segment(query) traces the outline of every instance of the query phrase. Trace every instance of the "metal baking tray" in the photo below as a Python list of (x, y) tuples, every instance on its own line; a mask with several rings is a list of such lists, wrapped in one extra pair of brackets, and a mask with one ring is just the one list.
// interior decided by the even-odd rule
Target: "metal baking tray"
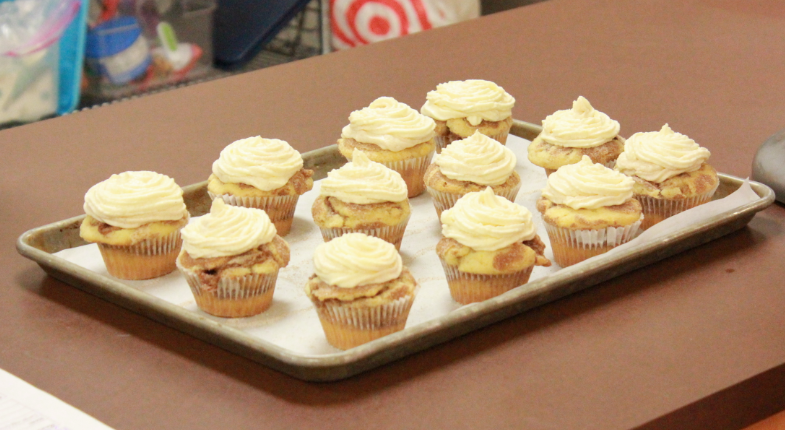
[[(297, 378), (312, 381), (340, 380), (414, 353), (538, 306), (542, 305), (715, 239), (746, 226), (755, 214), (774, 203), (774, 192), (764, 184), (749, 182), (760, 199), (715, 216), (700, 224), (678, 230), (659, 241), (616, 254), (615, 258), (564, 268), (553, 274), (533, 281), (504, 295), (470, 306), (462, 307), (447, 314), (349, 350), (321, 356), (303, 356), (269, 342), (254, 337), (238, 329), (175, 305), (124, 284), (108, 276), (93, 272), (52, 254), (58, 251), (87, 244), (79, 237), (79, 228), (83, 215), (30, 230), (19, 237), (17, 247), (20, 254), (37, 262), (49, 275), (84, 291), (225, 349)], [(333, 145), (303, 154), (306, 167), (315, 170), (315, 179), (324, 178), (327, 172), (346, 162)], [(189, 210), (194, 217), (209, 212), (210, 200), (206, 192), (206, 182), (184, 187), (184, 197)], [(539, 126), (515, 120), (510, 133), (531, 141), (542, 131)], [(744, 182), (740, 178), (721, 174), (717, 197), (724, 197), (737, 189)]]

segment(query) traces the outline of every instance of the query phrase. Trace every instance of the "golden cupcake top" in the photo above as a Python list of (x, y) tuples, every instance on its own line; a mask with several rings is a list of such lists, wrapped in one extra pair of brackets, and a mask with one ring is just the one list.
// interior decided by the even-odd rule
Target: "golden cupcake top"
[(390, 169), (379, 163), (371, 161), (361, 150), (354, 149), (351, 161), (340, 168), (328, 172), (327, 178), (322, 180), (320, 192), (321, 196), (331, 196), (348, 203), (367, 204), (386, 202), (400, 202), (408, 199), (408, 193), (406, 184), (399, 173)]
[(719, 178), (715, 169), (709, 163), (703, 163), (698, 170), (693, 171), (674, 176), (659, 183), (651, 182), (640, 179), (636, 180), (634, 192), (638, 196), (646, 196), (654, 198), (671, 199), (685, 199), (697, 197), (709, 193), (713, 193), (719, 185)]
[(560, 110), (546, 117), (542, 123), (543, 129), (540, 136), (546, 142), (557, 146), (577, 148), (588, 148), (595, 147), (612, 140), (619, 134), (620, 124), (604, 113), (595, 110), (586, 98), (580, 96), (573, 103), (572, 109)]
[(372, 102), (368, 107), (352, 112), (349, 117), (350, 123), (342, 129), (342, 138), (351, 138), (359, 142), (375, 144), (383, 149), (397, 152), (431, 140), (435, 135), (435, 123), (432, 119), (421, 114), (407, 105), (398, 101), (391, 97), (380, 97)]
[(183, 198), (183, 191), (171, 178), (165, 175), (149, 171), (130, 171), (119, 174), (115, 174), (90, 188), (85, 195), (84, 210), (86, 214), (99, 221), (120, 228), (136, 228), (148, 223), (160, 221), (173, 221), (182, 219), (188, 214)]
[(471, 137), (453, 142), (444, 148), (440, 154), (434, 156), (433, 163), (437, 165), (444, 176), (455, 180), (472, 182), (483, 185), (494, 186), (504, 183), (514, 171), (517, 161), (513, 152), (505, 146), (495, 140), (475, 131)]
[(213, 174), (221, 181), (225, 183), (240, 183), (252, 186), (263, 191), (270, 191), (284, 186), (294, 174), (302, 169), (303, 161), (299, 152), (294, 149), (285, 141), (277, 139), (268, 139), (255, 136), (235, 141), (221, 151), (219, 159), (214, 162), (212, 168)]
[(264, 211), (259, 209), (232, 206), (225, 204), (223, 199), (214, 199), (209, 213), (193, 221), (181, 230), (183, 241), (182, 248), (193, 258), (212, 258), (238, 255), (264, 244), (271, 242), (277, 233), (276, 228)]
[(610, 206), (620, 205), (633, 197), (633, 190), (635, 182), (632, 178), (597, 163), (593, 163), (589, 157), (584, 155), (579, 163), (562, 166), (548, 177), (546, 186), (542, 192), (542, 196), (557, 204), (564, 205), (574, 209), (595, 209)]
[(403, 270), (402, 258), (393, 245), (381, 239), (360, 233), (349, 233), (333, 239), (326, 243), (319, 245), (315, 250), (313, 258), (315, 273), (323, 282), (342, 288), (352, 288), (365, 285), (383, 283), (398, 278)]
[(441, 214), (442, 236), (456, 240), (461, 244), (479, 251), (494, 251), (508, 246), (514, 243), (533, 239), (536, 235), (536, 229), (532, 220), (532, 213), (524, 207), (511, 202), (503, 197), (494, 195), (492, 188), (488, 187), (482, 191), (469, 193), (460, 198), (451, 209), (446, 210)]
[(427, 93), (427, 100), (420, 110), (423, 114), (441, 121), (457, 118), (466, 118), (471, 125), (478, 126), (483, 120), (492, 121), (501, 121), (512, 116), (512, 110), (516, 100), (500, 86), (492, 82), (484, 80), (466, 80), (464, 81), (451, 81), (437, 85), (436, 90)]
[(625, 174), (639, 177), (651, 182), (660, 183), (679, 174), (697, 171), (711, 155), (709, 150), (700, 146), (692, 139), (680, 133), (673, 131), (666, 123), (659, 132), (640, 132), (633, 135), (625, 142), (624, 151), (617, 160), (616, 169)]

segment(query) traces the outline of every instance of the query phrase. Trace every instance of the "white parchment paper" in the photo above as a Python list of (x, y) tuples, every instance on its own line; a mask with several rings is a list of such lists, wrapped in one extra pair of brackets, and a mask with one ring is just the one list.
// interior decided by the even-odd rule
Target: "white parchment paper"
[(112, 428), (102, 423), (84, 412), (41, 390), (0, 368), (0, 429), (18, 430), (113, 430)]
[[(143, 281), (121, 281), (129, 286), (252, 335), (303, 356), (317, 356), (340, 352), (327, 343), (315, 310), (302, 289), (313, 272), (312, 250), (323, 241), (318, 228), (313, 222), (310, 209), (319, 192), (320, 181), (316, 181), (314, 189), (299, 198), (291, 233), (285, 237), (291, 248), (291, 260), (289, 266), (280, 271), (271, 308), (260, 315), (248, 318), (230, 319), (214, 317), (198, 310), (186, 281), (177, 271), (161, 278)], [(435, 247), (441, 237), (440, 224), (429, 196), (426, 193), (411, 200), (412, 214), (402, 243), (401, 252), (404, 264), (411, 270), (420, 286), (407, 323), (409, 327), (440, 317), (460, 307), (451, 297)], [(623, 247), (636, 247), (676, 231), (761, 198), (746, 184), (725, 198), (711, 202), (668, 219), (650, 229)], [(544, 170), (530, 163), (526, 154), (529, 141), (510, 135), (506, 144), (517, 156), (517, 170), (522, 180), (522, 187), (515, 202), (528, 208), (538, 226), (538, 233), (548, 247), (545, 256), (553, 260), (550, 244), (539, 213), (535, 206), (546, 181)], [(95, 272), (109, 277), (97, 246), (91, 244), (61, 251), (55, 255)], [(550, 267), (535, 267), (530, 280), (535, 280), (561, 270), (555, 263)], [(613, 258), (613, 251), (593, 259)]]

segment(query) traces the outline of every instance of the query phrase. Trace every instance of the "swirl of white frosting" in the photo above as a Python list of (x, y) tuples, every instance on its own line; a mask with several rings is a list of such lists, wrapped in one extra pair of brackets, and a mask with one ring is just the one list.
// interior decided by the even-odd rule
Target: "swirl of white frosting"
[(593, 163), (589, 157), (584, 155), (579, 163), (563, 166), (549, 176), (541, 195), (555, 203), (565, 205), (575, 209), (591, 209), (622, 204), (633, 197), (634, 180), (626, 175), (610, 169), (598, 163)]
[(194, 220), (181, 230), (183, 241), (183, 249), (193, 258), (211, 258), (238, 255), (271, 241), (277, 233), (275, 227), (264, 210), (227, 205), (221, 198), (213, 200), (210, 213)]
[(317, 246), (313, 258), (315, 273), (325, 283), (343, 288), (351, 288), (364, 285), (387, 282), (400, 276), (403, 268), (402, 258), (393, 245), (381, 239), (360, 233), (349, 233), (333, 239), (329, 242)]
[(223, 149), (220, 154), (219, 159), (214, 162), (212, 168), (213, 173), (224, 183), (241, 183), (250, 185), (264, 191), (270, 191), (284, 186), (295, 173), (302, 169), (303, 163), (301, 155), (286, 142), (278, 139), (264, 139), (259, 136), (255, 136), (233, 142)]
[(423, 114), (441, 121), (457, 118), (466, 118), (471, 125), (476, 126), (484, 120), (493, 121), (500, 121), (512, 116), (512, 109), (516, 100), (502, 88), (493, 82), (482, 80), (466, 80), (464, 81), (451, 81), (437, 85), (436, 90), (428, 92), (426, 96), (427, 100), (420, 110)]
[(368, 204), (384, 202), (400, 202), (408, 199), (408, 190), (405, 182), (399, 173), (390, 169), (379, 163), (373, 162), (360, 150), (354, 149), (351, 161), (340, 168), (328, 172), (328, 177), (322, 180), (320, 192), (321, 195), (335, 197), (344, 202), (360, 204)]
[(573, 104), (572, 109), (560, 110), (546, 117), (542, 122), (543, 128), (540, 137), (548, 143), (559, 146), (577, 148), (589, 148), (598, 146), (611, 140), (619, 134), (620, 126), (618, 122), (612, 119), (607, 115), (594, 109), (586, 98), (580, 96)]
[(513, 152), (509, 149), (495, 140), (475, 131), (473, 135), (465, 139), (456, 141), (445, 147), (440, 154), (434, 156), (434, 163), (439, 166), (439, 170), (447, 177), (456, 180), (473, 182), (478, 184), (494, 186), (504, 183), (514, 171), (517, 161)]
[(698, 170), (701, 166), (711, 155), (709, 150), (698, 145), (695, 141), (680, 133), (673, 131), (666, 123), (659, 132), (640, 132), (633, 135), (625, 142), (624, 151), (617, 159), (616, 168), (623, 173), (630, 175), (634, 175), (651, 182), (660, 183), (674, 176), (684, 173)]
[(90, 188), (85, 195), (84, 210), (86, 214), (97, 220), (116, 227), (125, 228), (136, 228), (144, 224), (159, 221), (172, 221), (182, 219), (187, 213), (183, 198), (183, 191), (171, 178), (165, 175), (149, 171), (130, 171), (119, 174), (115, 174)]
[(494, 195), (492, 188), (488, 187), (484, 190), (479, 192), (471, 192), (460, 198), (452, 208), (442, 212), (441, 219), (443, 236), (453, 239), (464, 245), (479, 251), (491, 251), (501, 249), (514, 243), (529, 240), (535, 237), (536, 230), (529, 210), (502, 197)]
[(352, 112), (349, 117), (350, 123), (342, 129), (342, 137), (354, 139), (359, 142), (375, 144), (383, 149), (393, 151), (400, 151), (431, 140), (435, 135), (435, 123), (432, 119), (421, 114), (407, 105), (389, 97), (380, 97), (371, 103), (368, 107)]

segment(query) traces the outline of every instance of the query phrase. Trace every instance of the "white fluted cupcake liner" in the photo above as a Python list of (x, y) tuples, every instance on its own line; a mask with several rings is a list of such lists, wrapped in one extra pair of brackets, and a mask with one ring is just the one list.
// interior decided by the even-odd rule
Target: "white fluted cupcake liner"
[(217, 195), (208, 191), (208, 193), (211, 199), (221, 198), (226, 204), (243, 207), (261, 209), (265, 211), (269, 217), (271, 221), (276, 226), (277, 234), (282, 237), (289, 233), (299, 195), (274, 196), (266, 197), (241, 197), (227, 194)]
[(182, 242), (179, 229), (166, 236), (147, 239), (136, 244), (125, 246), (112, 245), (97, 243), (108, 272), (116, 278), (129, 280), (139, 280), (150, 279), (165, 275), (175, 270), (175, 261), (179, 253)]
[(348, 233), (354, 233), (356, 232), (379, 238), (394, 245), (399, 251), (401, 244), (409, 218), (407, 218), (398, 225), (375, 228), (328, 228), (320, 227), (321, 233), (325, 242), (328, 242), (333, 239)]
[[(432, 198), (433, 203), (437, 213), (437, 217), (440, 217), (442, 212), (453, 207), (457, 201), (466, 194), (457, 194), (439, 191), (426, 185), (426, 190)], [(494, 190), (495, 194), (505, 198), (514, 203), (522, 184), (519, 182), (518, 184), (508, 190), (500, 193)]]
[(423, 157), (379, 163), (397, 172), (401, 175), (407, 186), (409, 198), (415, 197), (421, 194), (425, 191), (425, 187), (423, 178), (425, 171), (429, 165), (434, 151)]
[(506, 145), (506, 141), (509, 134), (509, 129), (508, 131), (496, 134), (491, 135), (486, 133), (486, 137), (487, 136), (495, 140), (496, 140), (503, 145)]
[(436, 152), (437, 154), (441, 153), (442, 149), (452, 142), (451, 138), (450, 140), (450, 134), (446, 135), (448, 136), (438, 135), (434, 138), (436, 145)]
[(686, 199), (663, 199), (655, 198), (643, 195), (635, 195), (635, 197), (642, 205), (645, 218), (641, 228), (645, 230), (662, 221), (672, 216), (710, 201), (716, 191), (716, 187), (709, 192)]
[(569, 266), (585, 260), (591, 257), (604, 253), (613, 248), (629, 241), (636, 237), (641, 230), (640, 226), (645, 218), (643, 214), (640, 220), (628, 226), (622, 227), (609, 227), (604, 229), (590, 230), (574, 230), (558, 227), (545, 223), (546, 230), (548, 234), (556, 263), (563, 267)]
[[(599, 163), (606, 167), (610, 169), (614, 169), (616, 163), (616, 159), (606, 163)], [(549, 176), (557, 170), (555, 169), (551, 169), (545, 168), (546, 174), (546, 176)]]
[(416, 292), (415, 294), (397, 299), (388, 303), (367, 307), (352, 307), (335, 300), (325, 302), (313, 301), (328, 342), (337, 348), (344, 350), (366, 343), (381, 337), (404, 329)]
[(253, 316), (262, 313), (271, 306), (275, 286), (277, 281), (278, 271), (270, 274), (255, 274), (234, 278), (220, 278), (216, 289), (201, 283), (199, 273), (183, 268), (177, 265), (189, 285), (200, 310), (215, 316), (232, 318)]
[(457, 266), (452, 266), (441, 260), (442, 265), (446, 276), (451, 295), (455, 301), (462, 304), (466, 304), (480, 302), (500, 295), (519, 286), (527, 283), (533, 270), (533, 266), (518, 272), (507, 274), (490, 275), (486, 274), (476, 274), (460, 271)]

